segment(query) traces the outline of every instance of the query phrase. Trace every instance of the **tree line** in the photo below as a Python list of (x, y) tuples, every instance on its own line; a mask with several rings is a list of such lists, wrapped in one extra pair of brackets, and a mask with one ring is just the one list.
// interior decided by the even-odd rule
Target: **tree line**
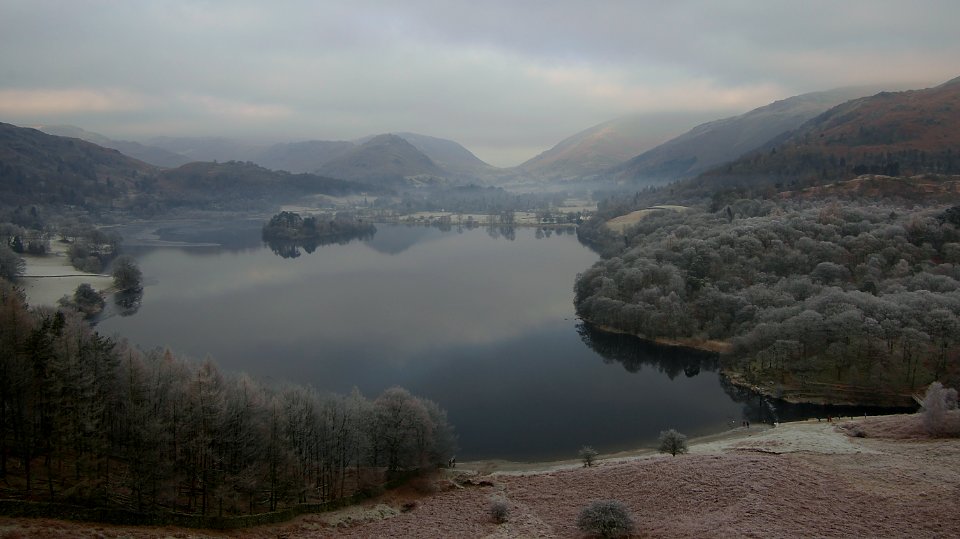
[(390, 389), (369, 401), (356, 390), (349, 395), (323, 394), (304, 386), (269, 387), (244, 374), (222, 373), (212, 359), (197, 363), (178, 357), (167, 350), (141, 351), (125, 342), (98, 335), (75, 312), (27, 307), (20, 292), (7, 281), (0, 281), (0, 473), (6, 497), (122, 507), (140, 511), (173, 510), (186, 513), (224, 515), (267, 511), (295, 503), (335, 500), (381, 484), (389, 473), (444, 463), (452, 453), (456, 442), (445, 412), (436, 404), (399, 388)]
[(608, 232), (599, 218), (581, 228), (581, 234), (608, 255), (576, 279), (575, 302), (579, 315), (592, 322), (651, 339), (724, 340), (734, 345), (728, 368), (742, 373), (749, 382), (770, 382), (792, 387), (821, 384), (843, 384), (898, 393), (918, 390), (936, 379), (955, 386), (960, 376), (960, 229), (956, 208), (913, 208), (863, 203), (842, 206), (835, 202), (739, 200), (717, 211), (653, 212), (620, 236)]

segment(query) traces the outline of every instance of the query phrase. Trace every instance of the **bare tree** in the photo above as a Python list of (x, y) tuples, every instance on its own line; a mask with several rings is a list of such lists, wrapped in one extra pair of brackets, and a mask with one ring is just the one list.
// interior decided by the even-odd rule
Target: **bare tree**
[(589, 446), (583, 446), (578, 453), (583, 463), (584, 467), (590, 467), (593, 465), (594, 461), (598, 454), (598, 453), (593, 447)]
[(663, 453), (669, 453), (673, 456), (679, 454), (687, 453), (688, 449), (686, 436), (673, 429), (660, 432), (658, 450)]

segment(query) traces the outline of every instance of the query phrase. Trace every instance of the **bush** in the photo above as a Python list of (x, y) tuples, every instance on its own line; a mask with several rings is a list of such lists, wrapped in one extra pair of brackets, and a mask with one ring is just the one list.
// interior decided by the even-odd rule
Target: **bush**
[(617, 500), (604, 500), (602, 501), (595, 501), (581, 511), (577, 520), (577, 526), (583, 532), (605, 538), (612, 538), (628, 536), (633, 532), (635, 525), (625, 505)]
[(663, 453), (669, 453), (674, 456), (679, 453), (682, 454), (688, 452), (687, 441), (687, 437), (673, 429), (660, 432), (659, 439), (659, 445), (658, 450)]
[(508, 503), (505, 500), (499, 499), (493, 501), (490, 506), (489, 511), (490, 516), (493, 521), (498, 524), (506, 522), (509, 518), (510, 514), (510, 508)]
[(101, 312), (105, 305), (105, 301), (101, 295), (88, 283), (82, 283), (75, 290), (72, 300), (65, 296), (60, 300), (60, 304), (64, 306), (71, 306), (73, 307), (88, 317), (90, 317)]
[(924, 427), (931, 436), (947, 436), (959, 434), (955, 425), (951, 425), (949, 410), (957, 409), (957, 401), (958, 395), (956, 389), (946, 388), (939, 382), (932, 382), (927, 390), (923, 402), (922, 416)]
[(142, 274), (134, 259), (129, 256), (121, 256), (115, 260), (112, 274), (114, 279), (115, 286), (122, 291), (141, 289)]
[(592, 466), (596, 457), (598, 453), (595, 449), (590, 446), (583, 446), (579, 451), (579, 455), (583, 462), (584, 467), (588, 467)]

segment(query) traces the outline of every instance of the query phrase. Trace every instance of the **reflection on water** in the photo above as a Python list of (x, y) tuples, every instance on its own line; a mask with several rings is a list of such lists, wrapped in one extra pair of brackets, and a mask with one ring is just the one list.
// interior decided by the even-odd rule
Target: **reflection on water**
[(665, 374), (672, 380), (682, 373), (688, 377), (696, 376), (703, 370), (715, 372), (719, 365), (717, 354), (713, 353), (660, 345), (628, 335), (600, 331), (587, 323), (578, 324), (577, 330), (583, 342), (599, 354), (607, 363), (618, 362), (629, 372), (636, 373), (645, 365)]
[(271, 250), (275, 254), (283, 258), (298, 258), (301, 254), (301, 250), (309, 254), (314, 253), (318, 247), (329, 245), (345, 245), (355, 240), (362, 241), (367, 241), (375, 237), (376, 230), (357, 233), (349, 233), (326, 235), (314, 238), (295, 240), (264, 239), (264, 242)]
[(143, 289), (139, 288), (132, 290), (128, 290), (117, 292), (113, 296), (116, 313), (124, 317), (133, 315), (137, 313), (142, 303), (143, 297)]
[[(226, 371), (245, 371), (264, 380), (309, 384), (321, 391), (349, 392), (354, 386), (369, 397), (398, 384), (443, 406), (460, 435), (460, 459), (489, 458), (521, 459), (575, 458), (577, 450), (587, 443), (606, 453), (653, 443), (660, 431), (673, 427), (691, 436), (717, 432), (750, 416), (757, 404), (722, 385), (713, 357), (649, 346), (635, 339), (597, 334), (576, 322), (572, 302), (573, 279), (597, 258), (572, 235), (528, 228), (513, 228), (509, 239), (501, 229), (451, 229), (381, 225), (372, 239), (320, 246), (312, 256), (280, 258), (260, 242), (260, 224), (244, 227), (258, 246), (236, 250), (212, 246), (218, 239), (212, 231), (227, 224), (210, 224), (194, 235), (182, 229), (173, 236), (208, 244), (204, 247), (144, 247), (127, 249), (139, 260), (147, 288), (135, 316), (113, 316), (101, 321), (98, 329), (107, 334), (117, 333), (145, 348), (168, 346), (193, 358), (213, 357)], [(234, 245), (248, 245), (242, 234), (231, 233)]]
[[(715, 353), (661, 345), (629, 335), (604, 332), (587, 323), (580, 323), (577, 328), (583, 342), (601, 356), (606, 363), (620, 363), (628, 372), (636, 373), (646, 366), (664, 374), (671, 380), (683, 373), (687, 377), (697, 376), (701, 371), (716, 372), (719, 367), (719, 356)], [(722, 375), (719, 379), (722, 388), (732, 401), (742, 405), (741, 417), (753, 423), (771, 424), (779, 422), (816, 418), (868, 415), (899, 412), (912, 412), (911, 409), (897, 409), (862, 406), (851, 406), (795, 404), (764, 396), (730, 383)]]

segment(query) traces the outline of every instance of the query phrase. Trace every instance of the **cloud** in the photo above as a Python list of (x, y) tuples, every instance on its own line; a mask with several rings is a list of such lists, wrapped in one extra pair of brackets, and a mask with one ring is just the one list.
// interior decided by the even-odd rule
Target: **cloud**
[(545, 147), (589, 126), (629, 113), (676, 110), (714, 111), (719, 115), (745, 111), (802, 92), (885, 82), (932, 84), (956, 77), (960, 46), (953, 27), (960, 18), (960, 4), (952, 0), (865, 0), (789, 2), (782, 1), (588, 2), (569, 0), (505, 1), (355, 0), (350, 3), (298, 0), (266, 4), (251, 0), (146, 2), (5, 0), (0, 26), (0, 115), (25, 122), (50, 120), (54, 117), (111, 134), (224, 134), (253, 137), (341, 139), (388, 131), (413, 131), (450, 138), (506, 156)]
[(144, 96), (122, 89), (101, 89), (75, 88), (73, 89), (0, 89), (0, 114), (18, 117), (30, 115), (46, 117), (64, 114), (89, 113), (101, 113), (138, 110), (144, 108), (149, 101)]
[(290, 108), (283, 105), (267, 103), (253, 103), (207, 95), (184, 94), (177, 99), (185, 106), (206, 115), (221, 116), (242, 121), (249, 120), (279, 120), (289, 117), (292, 113)]

